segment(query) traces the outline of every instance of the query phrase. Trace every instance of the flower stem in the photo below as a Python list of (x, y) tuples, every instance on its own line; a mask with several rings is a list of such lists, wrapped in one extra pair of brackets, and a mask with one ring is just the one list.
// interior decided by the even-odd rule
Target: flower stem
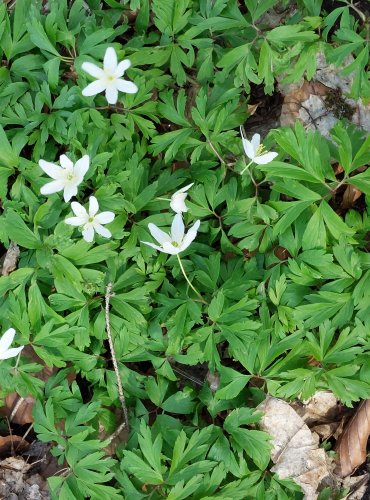
[(246, 164), (246, 166), (240, 173), (241, 176), (250, 166), (253, 162), (253, 160), (249, 162), (247, 166)]
[(178, 261), (182, 272), (184, 277), (191, 288), (200, 298), (203, 303), (207, 304), (207, 302), (203, 299), (201, 295), (198, 291), (192, 284), (188, 278), (184, 268), (181, 260), (179, 254), (177, 254)]

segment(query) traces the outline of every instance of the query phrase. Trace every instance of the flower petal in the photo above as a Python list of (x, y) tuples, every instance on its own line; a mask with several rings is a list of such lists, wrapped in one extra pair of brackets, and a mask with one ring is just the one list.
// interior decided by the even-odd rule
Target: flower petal
[(72, 197), (76, 195), (78, 190), (77, 187), (78, 184), (74, 183), (72, 184), (67, 184), (64, 189), (64, 200), (65, 202), (69, 202)]
[(39, 161), (39, 165), (42, 170), (50, 177), (56, 180), (57, 180), (63, 177), (63, 170), (60, 166), (44, 160), (40, 159)]
[(95, 221), (100, 224), (107, 224), (113, 221), (115, 217), (115, 215), (114, 213), (109, 211), (105, 211), (100, 213), (95, 216)]
[(194, 185), (194, 183), (191, 183), (175, 192), (174, 194), (176, 195), (178, 193), (184, 193)]
[(248, 140), (244, 138), (242, 138), (242, 142), (244, 151), (247, 157), (251, 160), (253, 160), (255, 155), (255, 152), (252, 143)]
[(104, 71), (105, 73), (109, 72), (111, 73), (115, 72), (118, 63), (117, 59), (117, 55), (115, 49), (112, 47), (108, 47), (106, 50), (104, 58)]
[(176, 214), (174, 217), (171, 228), (171, 241), (175, 241), (176, 242), (180, 245), (184, 237), (185, 229), (183, 221), (181, 214)]
[(3, 359), (8, 359), (16, 356), (21, 352), (24, 347), (25, 346), (21, 346), (17, 348), (12, 348), (7, 350), (3, 353), (0, 354), (0, 359), (5, 360)]
[(74, 163), (64, 154), (60, 156), (60, 163), (63, 168), (69, 171), (73, 171)]
[(89, 201), (89, 217), (95, 217), (99, 209), (99, 205), (97, 200), (96, 197), (92, 196), (90, 196)]
[(0, 340), (0, 354), (4, 353), (10, 346), (13, 341), (16, 332), (14, 328), (9, 328), (3, 335)]
[(192, 242), (195, 238), (200, 225), (200, 220), (197, 220), (194, 224), (188, 231), (184, 238), (183, 239), (180, 249), (180, 251), (184, 251)]
[(275, 159), (278, 155), (278, 153), (274, 152), (269, 152), (255, 157), (253, 161), (255, 163), (260, 165), (269, 163)]
[(171, 209), (175, 212), (178, 213), (187, 212), (188, 210), (187, 206), (185, 204), (185, 200), (187, 196), (187, 193), (176, 192), (171, 198), (170, 205)]
[(55, 193), (60, 191), (64, 189), (65, 185), (65, 180), (60, 179), (62, 180), (55, 180), (46, 184), (45, 185), (41, 187), (40, 192), (41, 194), (46, 195)]
[(102, 80), (96, 80), (90, 84), (82, 90), (82, 95), (85, 96), (93, 96), (105, 90), (106, 89), (106, 85), (105, 84)]
[(153, 248), (159, 251), (164, 252), (163, 248), (150, 242), (142, 241), (140, 242), (142, 243), (152, 247)]
[(133, 94), (138, 92), (138, 88), (137, 85), (130, 81), (125, 80), (123, 79), (119, 79), (116, 81), (116, 85), (117, 89), (121, 91), (126, 93)]
[(152, 223), (148, 223), (148, 228), (153, 238), (161, 245), (162, 245), (166, 242), (171, 242), (171, 236), (166, 233), (160, 229), (155, 225)]
[(260, 145), (260, 134), (256, 133), (257, 134), (254, 134), (251, 140), (251, 143), (253, 147), (254, 151), (255, 154), (257, 150)]
[(118, 99), (118, 91), (116, 86), (110, 85), (110, 86), (106, 88), (105, 93), (106, 98), (108, 103), (111, 104), (116, 104)]
[(131, 61), (127, 59), (126, 59), (118, 63), (118, 64), (115, 71), (115, 76), (118, 78), (122, 77), (124, 73), (131, 65)]
[(110, 238), (112, 235), (112, 233), (106, 228), (100, 224), (94, 224), (94, 228), (97, 233), (102, 236), (106, 238)]
[(98, 79), (103, 78), (105, 74), (103, 70), (103, 69), (92, 63), (88, 62), (84, 62), (81, 66), (82, 69), (86, 72), (93, 77)]
[(75, 163), (74, 169), (75, 175), (79, 178), (77, 179), (81, 179), (80, 182), (82, 181), (85, 175), (89, 168), (90, 162), (90, 160), (89, 155), (85, 155)]
[(85, 222), (86, 222), (89, 217), (89, 216), (86, 210), (80, 203), (76, 202), (72, 202), (71, 204), (71, 208), (73, 212), (76, 216), (80, 218)]
[(82, 231), (83, 239), (89, 243), (93, 241), (94, 237), (94, 229), (92, 225), (90, 224), (86, 225), (85, 225)]
[(85, 223), (85, 219), (82, 220), (80, 217), (69, 217), (71, 218), (66, 218), (64, 222), (69, 225), (76, 226), (81, 226)]

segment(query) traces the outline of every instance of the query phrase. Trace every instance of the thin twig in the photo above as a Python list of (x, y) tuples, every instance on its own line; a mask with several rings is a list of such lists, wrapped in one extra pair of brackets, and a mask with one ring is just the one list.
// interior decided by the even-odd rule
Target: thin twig
[(219, 160), (222, 164), (227, 164), (218, 152), (211, 141), (209, 140), (208, 139), (208, 144)]
[(108, 439), (110, 443), (116, 438), (117, 438), (122, 431), (126, 426), (126, 423), (124, 422), (122, 422), (119, 426), (107, 439)]
[(10, 423), (13, 419), (18, 410), (22, 403), (23, 403), (24, 399), (23, 397), (20, 397), (13, 409), (9, 417), (9, 419)]
[(108, 338), (112, 360), (116, 377), (119, 397), (121, 404), (124, 416), (124, 420), (127, 430), (129, 429), (129, 425), (127, 408), (120, 375), (115, 352), (114, 347), (110, 325), (109, 310), (110, 302), (110, 298), (115, 295), (112, 292), (112, 283), (108, 283), (106, 288), (105, 301), (105, 310), (106, 330)]

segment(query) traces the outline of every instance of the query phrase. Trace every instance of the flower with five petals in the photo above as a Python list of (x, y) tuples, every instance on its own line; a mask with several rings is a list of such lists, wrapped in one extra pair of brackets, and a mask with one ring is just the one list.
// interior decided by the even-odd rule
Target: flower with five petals
[(163, 252), (172, 255), (177, 255), (188, 247), (195, 238), (200, 224), (200, 220), (197, 220), (185, 235), (185, 228), (181, 214), (177, 213), (174, 217), (171, 227), (171, 233), (169, 234), (164, 232), (155, 225), (151, 223), (148, 224), (148, 228), (152, 236), (160, 244), (158, 245), (145, 241), (141, 242)]
[(264, 147), (261, 143), (260, 134), (254, 134), (250, 142), (246, 137), (242, 127), (240, 129), (244, 151), (247, 157), (253, 162), (260, 165), (270, 163), (279, 154), (275, 152), (266, 152)]
[(74, 226), (78, 226), (82, 227), (82, 234), (85, 241), (89, 242), (93, 241), (95, 231), (100, 235), (107, 238), (112, 236), (111, 232), (102, 226), (113, 221), (115, 214), (109, 211), (102, 212), (98, 214), (99, 207), (97, 199), (93, 196), (90, 196), (89, 201), (89, 208), (88, 213), (86, 210), (79, 202), (71, 202), (71, 207), (76, 217), (72, 217), (65, 219), (65, 223)]
[(66, 155), (60, 155), (60, 166), (50, 162), (40, 159), (39, 161), (39, 165), (42, 170), (54, 180), (42, 186), (40, 190), (41, 194), (46, 195), (64, 190), (64, 199), (67, 203), (71, 198), (77, 194), (79, 184), (81, 183), (89, 167), (90, 161), (89, 156), (85, 155), (74, 164)]
[(118, 91), (129, 93), (135, 93), (138, 91), (138, 87), (133, 83), (122, 78), (126, 70), (132, 65), (128, 58), (118, 63), (117, 56), (114, 47), (108, 47), (105, 53), (103, 65), (103, 69), (92, 63), (88, 62), (84, 62), (81, 66), (83, 70), (96, 79), (81, 91), (84, 96), (93, 96), (104, 91), (107, 100), (109, 104), (116, 104), (118, 99)]

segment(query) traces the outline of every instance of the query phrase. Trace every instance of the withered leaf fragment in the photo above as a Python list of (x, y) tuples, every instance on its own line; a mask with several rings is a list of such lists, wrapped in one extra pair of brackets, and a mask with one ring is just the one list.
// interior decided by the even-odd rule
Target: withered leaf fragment
[(20, 254), (20, 250), (16, 243), (12, 242), (11, 242), (7, 251), (4, 258), (1, 270), (1, 275), (3, 276), (7, 276), (13, 271), (16, 269), (18, 259)]
[(359, 405), (355, 414), (349, 422), (344, 431), (339, 438), (336, 448), (338, 456), (337, 460), (338, 462), (335, 472), (342, 477), (348, 476), (350, 474), (360, 465), (365, 462), (367, 455), (367, 443), (370, 433), (370, 400), (364, 400)]

